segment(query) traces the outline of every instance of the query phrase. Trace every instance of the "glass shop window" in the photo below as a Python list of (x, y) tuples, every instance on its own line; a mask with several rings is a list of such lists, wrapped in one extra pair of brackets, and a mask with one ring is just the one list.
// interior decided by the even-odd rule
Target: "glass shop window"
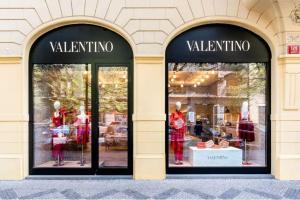
[(168, 145), (169, 149), (169, 167), (254, 167), (266, 165), (266, 117), (266, 65), (263, 63), (168, 63), (168, 90), (169, 114), (168, 118), (169, 126), (168, 133), (169, 141)]
[(91, 70), (91, 66), (84, 64), (35, 64), (33, 67), (33, 119), (34, 163), (34, 167), (43, 168), (59, 167), (68, 168), (74, 168), (91, 167)]

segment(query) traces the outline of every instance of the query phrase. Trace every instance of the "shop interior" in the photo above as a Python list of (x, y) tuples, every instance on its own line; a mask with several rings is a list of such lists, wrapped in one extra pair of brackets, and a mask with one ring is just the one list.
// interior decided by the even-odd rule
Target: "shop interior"
[(265, 166), (266, 153), (265, 149), (266, 145), (266, 122), (265, 118), (266, 108), (266, 65), (263, 63), (168, 63), (168, 91), (169, 113), (169, 167), (250, 167)]
[[(91, 155), (92, 133), (93, 135), (91, 122), (92, 116), (91, 91), (91, 65), (81, 64), (57, 64), (47, 65), (37, 64), (33, 66), (33, 96), (34, 101), (33, 105), (34, 115), (33, 123), (34, 151), (34, 166), (38, 168), (60, 167), (61, 168), (91, 168)], [(98, 140), (99, 148), (99, 167), (127, 167), (128, 138), (127, 127), (127, 68), (123, 67), (105, 67), (99, 66), (98, 75), (99, 111), (99, 136)]]

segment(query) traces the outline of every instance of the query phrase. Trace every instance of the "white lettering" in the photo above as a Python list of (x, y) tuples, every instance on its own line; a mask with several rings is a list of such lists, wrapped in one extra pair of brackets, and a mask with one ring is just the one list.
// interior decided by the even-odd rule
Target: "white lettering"
[(51, 41), (49, 42), (52, 52), (59, 53), (81, 53), (79, 52), (88, 53), (109, 53), (113, 51), (114, 47), (113, 42), (111, 41), (69, 41), (71, 42), (65, 41), (57, 41), (55, 42)]
[[(239, 41), (235, 40), (211, 40), (205, 41), (201, 40), (199, 41), (193, 40), (191, 41), (187, 40), (186, 43), (189, 51), (192, 52), (207, 52), (205, 51), (211, 52), (218, 51), (216, 52), (226, 51), (224, 52), (232, 51), (230, 52), (239, 51), (243, 51), (245, 52), (250, 50), (251, 46), (250, 42), (247, 40), (243, 40)], [(200, 44), (200, 49), (199, 46), (199, 42)], [(107, 51), (107, 46), (106, 49)]]
[(55, 52), (56, 47), (57, 43), (56, 41), (53, 46), (53, 42), (51, 41), (50, 40), (50, 45), (53, 53), (54, 52)]

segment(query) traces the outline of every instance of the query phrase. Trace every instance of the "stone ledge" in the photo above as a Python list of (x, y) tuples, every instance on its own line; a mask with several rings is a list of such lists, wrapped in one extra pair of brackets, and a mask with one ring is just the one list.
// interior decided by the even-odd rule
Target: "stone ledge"
[(0, 56), (0, 64), (20, 64), (22, 60), (22, 57), (17, 56), (13, 57), (8, 57)]

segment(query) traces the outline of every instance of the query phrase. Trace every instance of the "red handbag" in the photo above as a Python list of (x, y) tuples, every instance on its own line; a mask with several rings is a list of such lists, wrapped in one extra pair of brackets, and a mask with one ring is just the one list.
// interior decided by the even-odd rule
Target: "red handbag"
[(197, 148), (205, 148), (206, 147), (205, 142), (198, 142), (197, 144)]

